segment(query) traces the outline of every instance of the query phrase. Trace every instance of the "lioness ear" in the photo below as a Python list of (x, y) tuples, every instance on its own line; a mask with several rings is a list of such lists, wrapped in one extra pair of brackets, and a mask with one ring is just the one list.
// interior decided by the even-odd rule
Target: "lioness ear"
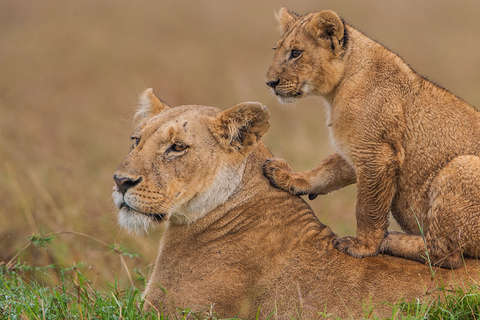
[(340, 17), (334, 12), (330, 10), (326, 10), (317, 13), (313, 16), (307, 26), (311, 33), (314, 37), (325, 38), (330, 39), (331, 43), (332, 51), (337, 53), (341, 43), (344, 36), (344, 24)]
[(284, 7), (279, 10), (279, 12), (275, 14), (275, 17), (278, 23), (279, 23), (279, 27), (283, 34), (284, 33), (288, 30), (288, 29), (299, 17), (300, 16), (292, 11), (291, 11)]
[(149, 88), (144, 91), (140, 96), (139, 101), (139, 105), (136, 113), (134, 117), (134, 122), (138, 124), (139, 123), (158, 114), (163, 111), (170, 108), (166, 103), (157, 98), (153, 92), (153, 88)]
[(243, 152), (251, 146), (258, 142), (262, 135), (266, 132), (269, 127), (269, 112), (267, 108), (258, 102), (242, 102), (220, 113), (212, 122), (211, 130), (214, 135), (221, 145), (227, 149), (232, 149), (238, 151)]

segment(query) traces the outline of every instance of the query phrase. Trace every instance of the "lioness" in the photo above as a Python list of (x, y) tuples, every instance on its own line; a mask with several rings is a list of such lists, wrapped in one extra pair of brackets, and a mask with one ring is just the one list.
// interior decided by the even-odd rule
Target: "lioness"
[[(266, 76), (266, 82), (281, 101), (290, 102), (308, 95), (317, 95), (325, 98), (327, 107), (327, 123), (336, 152), (309, 171), (294, 173), (283, 159), (271, 159), (265, 165), (265, 173), (274, 185), (295, 194), (309, 194), (311, 199), (354, 183), (358, 188), (356, 210), (357, 228), (356, 237), (347, 236), (333, 240), (335, 247), (355, 257), (373, 256), (381, 252), (447, 267), (457, 268), (462, 265), (462, 255), (477, 257), (480, 241), (480, 113), (456, 96), (415, 73), (401, 58), (347, 24), (335, 13), (328, 10), (301, 16), (283, 8), (277, 17), (284, 32), (277, 44), (275, 54)], [(390, 212), (406, 234), (393, 232), (387, 234), (388, 216)]]
[(140, 230), (163, 221), (167, 223), (160, 245), (159, 255), (145, 293), (146, 300), (157, 310), (175, 316), (177, 307), (188, 307), (196, 313), (211, 305), (219, 316), (252, 319), (258, 314), (258, 319), (265, 319), (273, 312), (280, 319), (300, 318), (316, 319), (319, 312), (333, 313), (339, 316), (359, 317), (373, 309), (374, 314), (387, 315), (392, 311), (383, 301), (395, 302), (401, 299), (427, 298), (437, 295), (425, 293), (437, 287), (437, 283), (465, 285), (473, 277), (478, 282), (480, 270), (476, 260), (465, 260), (465, 267), (452, 271), (440, 270), (433, 281), (428, 267), (413, 261), (388, 256), (356, 259), (335, 249), (331, 243), (335, 236), (329, 228), (319, 222), (309, 206), (301, 198), (271, 186), (262, 173), (262, 163), (273, 156), (259, 139), (269, 127), (269, 114), (267, 109), (259, 103), (251, 102), (241, 103), (224, 111), (211, 107), (191, 105), (171, 108), (159, 100), (150, 89), (143, 94), (137, 116), (139, 125), (132, 137), (132, 148), (114, 174), (115, 183), (113, 197), (116, 206), (120, 209), (119, 222), (129, 229)]

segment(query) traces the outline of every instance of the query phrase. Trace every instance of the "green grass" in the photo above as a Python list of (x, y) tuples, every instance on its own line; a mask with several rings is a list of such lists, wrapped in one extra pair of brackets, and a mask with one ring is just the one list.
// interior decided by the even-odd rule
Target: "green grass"
[[(30, 246), (44, 248), (54, 240), (57, 234), (29, 236), (30, 242), (10, 261), (0, 263), (0, 319), (169, 319), (157, 311), (144, 312), (143, 307), (146, 302), (142, 298), (141, 293), (145, 287), (146, 281), (142, 273), (137, 271), (135, 276), (127, 275), (131, 280), (127, 285), (121, 284), (116, 280), (112, 283), (106, 282), (100, 286), (92, 286), (93, 280), (88, 278), (84, 272), (89, 267), (84, 263), (79, 263), (70, 267), (58, 267), (51, 265), (43, 267), (34, 267), (20, 261), (16, 258)], [(457, 289), (453, 291), (447, 288), (442, 288), (441, 299), (432, 301), (428, 303), (412, 302), (400, 302), (392, 306), (392, 314), (390, 319), (480, 319), (480, 291), (478, 287), (473, 286), (468, 290)], [(213, 307), (207, 308), (207, 312), (200, 314), (194, 314), (188, 309), (178, 311), (181, 318), (208, 319), (217, 319)], [(117, 245), (113, 246), (105, 244), (105, 248), (114, 252), (120, 256), (134, 257), (134, 255)], [(319, 318), (335, 318), (335, 315), (326, 314), (319, 314)], [(365, 318), (377, 319), (366, 310)], [(78, 238), (88, 236), (83, 234), (77, 234)]]
[[(145, 302), (141, 295), (142, 289), (138, 287), (131, 287), (121, 290), (118, 281), (112, 284), (106, 283), (103, 289), (97, 289), (90, 286), (91, 281), (84, 276), (81, 270), (84, 266), (74, 266), (70, 268), (55, 268), (51, 266), (44, 268), (33, 268), (24, 264), (18, 264), (9, 269), (4, 265), (0, 266), (0, 319), (142, 319), (161, 320), (169, 318), (154, 310), (147, 312), (143, 310)], [(23, 275), (25, 271), (43, 272), (47, 270), (54, 270), (62, 281), (52, 286), (42, 284), (34, 280), (26, 281)], [(179, 310), (179, 318), (198, 319), (217, 319), (212, 306), (204, 314), (195, 314), (189, 309)]]
[(95, 289), (88, 285), (90, 281), (83, 276), (80, 268), (74, 267), (67, 269), (61, 268), (56, 270), (62, 281), (54, 286), (46, 286), (34, 281), (27, 282), (22, 276), (22, 271), (30, 267), (23, 265), (18, 265), (10, 271), (4, 266), (0, 266), (0, 318), (5, 319), (146, 319), (162, 319), (154, 313), (144, 313), (142, 309), (144, 302), (141, 298), (139, 288), (131, 288), (120, 291), (117, 283), (108, 285), (104, 290)]
[(396, 319), (453, 319), (480, 319), (480, 292), (478, 287), (472, 287), (468, 290), (457, 289), (454, 291), (449, 291), (444, 288), (442, 289), (445, 294), (441, 300), (436, 300), (429, 304), (416, 302), (412, 303), (401, 303), (397, 304), (398, 309), (402, 315), (402, 317)]
[[(136, 287), (120, 290), (118, 283), (108, 284), (102, 290), (91, 288), (89, 279), (85, 278), (81, 271), (82, 267), (61, 268), (57, 269), (52, 267), (62, 280), (54, 286), (43, 285), (36, 281), (26, 281), (22, 275), (26, 271), (44, 272), (46, 268), (32, 268), (23, 264), (18, 264), (13, 268), (8, 270), (5, 265), (0, 266), (0, 319), (169, 319), (161, 314), (143, 311), (144, 301), (141, 296), (141, 289)], [(402, 302), (394, 305), (391, 319), (480, 319), (480, 292), (476, 288), (466, 291), (458, 290), (452, 294), (446, 295), (442, 301), (437, 301), (427, 304), (417, 302), (409, 303)], [(195, 315), (187, 309), (183, 311), (183, 317), (190, 316), (199, 319), (217, 319), (213, 312), (200, 315)], [(334, 315), (324, 314), (327, 318)], [(370, 318), (367, 314), (366, 318)]]
[[(84, 263), (79, 263), (67, 268), (50, 265), (43, 267), (34, 267), (19, 261), (18, 257), (32, 246), (46, 250), (48, 245), (64, 232), (56, 232), (43, 235), (33, 235), (28, 237), (29, 243), (24, 247), (8, 262), (0, 262), (0, 319), (162, 319), (169, 319), (156, 309), (145, 313), (143, 307), (146, 302), (141, 294), (146, 285), (146, 279), (140, 271), (134, 270), (137, 276), (132, 276), (129, 271), (125, 269), (129, 279), (128, 284), (121, 284), (116, 278), (113, 283), (106, 282), (102, 285), (94, 285), (94, 280), (87, 277), (84, 272), (90, 268)], [(78, 238), (88, 237), (104, 246), (106, 250), (113, 252), (119, 256), (125, 265), (124, 257), (134, 258), (136, 254), (129, 253), (122, 245), (109, 245), (89, 235), (80, 233), (73, 233)], [(217, 319), (212, 306), (206, 308), (206, 312), (202, 314), (195, 314), (189, 309), (178, 310), (180, 318), (199, 319)]]
[[(29, 237), (30, 242), (9, 261), (0, 263), (0, 319), (145, 319), (162, 319), (161, 315), (143, 312), (144, 301), (141, 297), (141, 289), (145, 284), (145, 278), (140, 273), (127, 289), (122, 289), (116, 279), (114, 284), (107, 283), (100, 289), (93, 287), (92, 282), (84, 274), (82, 270), (89, 269), (83, 262), (67, 268), (51, 265), (44, 267), (33, 267), (16, 259), (31, 246), (46, 248), (61, 232), (42, 235), (34, 235)], [(123, 258), (124, 255), (131, 257), (135, 256), (117, 245), (109, 245), (88, 235), (76, 233), (77, 237), (89, 237), (103, 245)], [(140, 287), (134, 285), (140, 282)], [(129, 272), (128, 278), (132, 278)]]

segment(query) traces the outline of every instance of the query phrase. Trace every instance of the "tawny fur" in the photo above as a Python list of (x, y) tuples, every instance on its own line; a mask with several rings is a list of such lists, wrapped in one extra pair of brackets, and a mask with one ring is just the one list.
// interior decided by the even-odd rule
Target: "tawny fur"
[[(147, 217), (152, 224), (160, 223), (160, 219), (167, 220), (157, 260), (145, 293), (146, 306), (174, 317), (179, 315), (176, 308), (187, 308), (202, 315), (212, 306), (219, 318), (239, 317), (247, 319), (265, 319), (273, 313), (273, 319), (317, 319), (320, 312), (333, 313), (338, 316), (358, 318), (373, 309), (372, 314), (386, 316), (391, 314), (391, 307), (382, 301), (395, 302), (404, 299), (411, 301), (416, 298), (423, 301), (437, 297), (440, 284), (464, 287), (479, 282), (480, 268), (476, 260), (467, 260), (464, 267), (454, 271), (438, 270), (433, 280), (427, 266), (408, 260), (387, 256), (356, 259), (335, 249), (332, 244), (335, 235), (317, 219), (309, 206), (301, 198), (271, 186), (262, 173), (262, 164), (272, 155), (259, 140), (268, 127), (269, 115), (265, 107), (257, 103), (242, 103), (224, 111), (203, 106), (185, 106), (165, 109), (157, 114), (152, 114), (134, 133), (134, 147), (115, 172), (114, 200), (123, 215)], [(210, 193), (216, 206), (207, 201), (208, 213), (197, 206), (195, 210), (185, 205)], [(173, 151), (181, 141), (188, 146), (184, 151)], [(179, 219), (176, 208), (184, 207), (184, 219)], [(135, 227), (136, 221), (133, 217), (131, 222), (124, 221), (127, 227)]]
[[(273, 159), (266, 162), (265, 173), (274, 185), (295, 194), (310, 194), (310, 198), (339, 189), (353, 183), (357, 184), (357, 202), (355, 211), (357, 223), (356, 237), (348, 236), (334, 240), (335, 247), (355, 257), (373, 256), (383, 252), (425, 262), (425, 247), (422, 232), (429, 252), (429, 262), (444, 267), (459, 267), (462, 263), (462, 255), (477, 257), (480, 239), (480, 113), (458, 97), (418, 75), (398, 56), (342, 21), (336, 13), (328, 10), (299, 16), (283, 8), (277, 16), (284, 33), (277, 44), (276, 52), (265, 79), (280, 99), (287, 102), (309, 95), (324, 96), (327, 105), (328, 125), (336, 152), (310, 171), (294, 173), (283, 159)], [(405, 233), (386, 233), (390, 211)]]

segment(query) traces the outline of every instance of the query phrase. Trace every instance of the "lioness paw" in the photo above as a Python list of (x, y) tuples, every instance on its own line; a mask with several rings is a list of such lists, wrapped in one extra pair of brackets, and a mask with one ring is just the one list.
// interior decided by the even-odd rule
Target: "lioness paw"
[(378, 248), (375, 246), (371, 246), (365, 245), (359, 242), (357, 238), (350, 236), (346, 236), (341, 238), (337, 238), (332, 241), (335, 248), (356, 258), (361, 258), (370, 256), (374, 256), (378, 254)]

